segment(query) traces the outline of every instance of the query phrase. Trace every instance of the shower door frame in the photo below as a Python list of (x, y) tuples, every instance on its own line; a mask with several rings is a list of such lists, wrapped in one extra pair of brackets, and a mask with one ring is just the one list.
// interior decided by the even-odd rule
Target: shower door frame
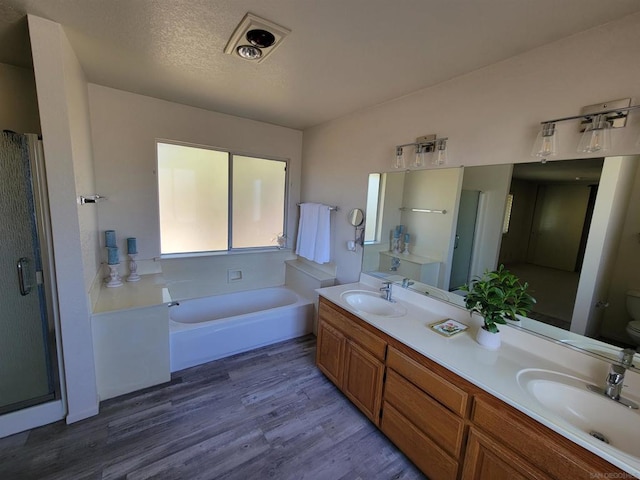
[(48, 330), (52, 331), (55, 335), (48, 335), (47, 339), (54, 387), (54, 399), (5, 414), (0, 415), (0, 438), (33, 428), (54, 422), (65, 418), (67, 411), (63, 364), (62, 359), (59, 312), (57, 304), (57, 296), (51, 225), (49, 211), (48, 193), (42, 143), (37, 134), (24, 134), (27, 138), (32, 179), (35, 214), (42, 266), (43, 285), (45, 290)]

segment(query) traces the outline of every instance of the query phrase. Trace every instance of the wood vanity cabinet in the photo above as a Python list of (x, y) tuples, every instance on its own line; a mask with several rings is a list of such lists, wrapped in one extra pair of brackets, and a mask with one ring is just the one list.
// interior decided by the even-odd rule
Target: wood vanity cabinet
[(445, 369), (402, 345), (389, 346), (387, 357), (387, 372), (382, 413), (381, 430), (432, 480), (459, 478), (465, 447), (468, 428), (466, 420), (469, 415), (474, 387), (464, 380), (452, 374)]
[(344, 310), (321, 297), (319, 305), (319, 317), (317, 343), (316, 364), (325, 375), (375, 424), (379, 425), (387, 342), (376, 335), (366, 323)]
[(316, 362), (318, 367), (421, 470), (431, 480), (484, 480), (630, 478), (621, 470), (474, 385), (324, 298), (320, 296)]
[(498, 399), (484, 392), (475, 396), (473, 411), (471, 418), (472, 426), (469, 438), (462, 480), (485, 479), (497, 480), (526, 479), (558, 479), (633, 478), (603, 459), (567, 439)]

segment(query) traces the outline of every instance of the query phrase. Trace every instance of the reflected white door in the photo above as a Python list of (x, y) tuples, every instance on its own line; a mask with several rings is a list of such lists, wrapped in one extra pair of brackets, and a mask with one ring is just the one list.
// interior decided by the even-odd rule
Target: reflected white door
[(456, 230), (453, 259), (452, 262), (452, 270), (449, 290), (454, 290), (469, 282), (472, 254), (478, 209), (480, 192), (472, 190), (462, 190), (461, 193), (459, 211)]

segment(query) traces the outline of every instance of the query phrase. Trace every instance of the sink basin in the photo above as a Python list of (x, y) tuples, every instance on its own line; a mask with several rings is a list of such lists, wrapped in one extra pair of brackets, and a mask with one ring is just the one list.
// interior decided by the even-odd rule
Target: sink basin
[(602, 395), (589, 391), (586, 386), (590, 383), (579, 378), (553, 371), (537, 369), (526, 369), (519, 372), (517, 378), (518, 383), (522, 389), (533, 397), (539, 404), (551, 413), (584, 432), (635, 458), (640, 459), (640, 444), (637, 440), (640, 423), (640, 413), (636, 410), (628, 408)]
[(397, 303), (393, 303), (381, 298), (379, 294), (365, 290), (349, 290), (341, 293), (341, 298), (354, 308), (363, 313), (386, 317), (398, 317), (406, 314), (406, 309)]

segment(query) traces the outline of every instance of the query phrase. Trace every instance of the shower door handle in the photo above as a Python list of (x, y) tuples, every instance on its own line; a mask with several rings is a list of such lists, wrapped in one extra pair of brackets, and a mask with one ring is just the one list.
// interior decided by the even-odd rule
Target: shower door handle
[(17, 269), (19, 285), (20, 293), (23, 296), (27, 296), (31, 291), (31, 285), (27, 285), (26, 277), (29, 271), (25, 272), (25, 269), (28, 269), (29, 263), (29, 258), (23, 257), (18, 260), (17, 265)]

